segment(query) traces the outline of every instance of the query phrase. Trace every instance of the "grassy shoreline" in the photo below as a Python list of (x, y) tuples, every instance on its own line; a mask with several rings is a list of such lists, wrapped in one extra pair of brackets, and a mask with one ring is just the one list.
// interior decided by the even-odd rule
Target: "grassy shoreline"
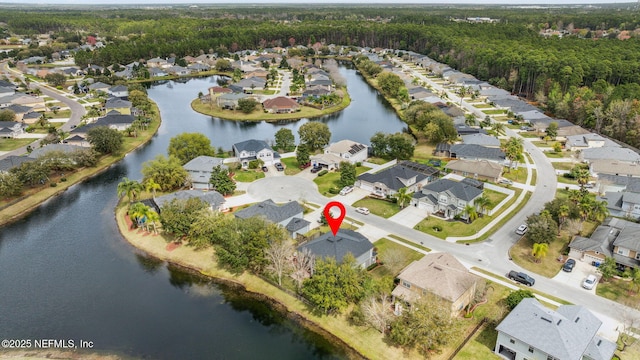
[(156, 133), (161, 124), (161, 118), (159, 109), (155, 103), (150, 100), (156, 113), (150, 126), (147, 130), (140, 132), (140, 136), (136, 138), (125, 137), (123, 149), (121, 153), (101, 157), (95, 167), (83, 168), (68, 174), (66, 182), (59, 182), (56, 187), (43, 186), (31, 194), (23, 196), (13, 200), (7, 205), (0, 209), (0, 226), (19, 220), (33, 211), (44, 202), (53, 197), (61, 194), (71, 187), (105, 171), (113, 165), (121, 160), (130, 152), (147, 143)]
[(294, 121), (306, 118), (315, 118), (336, 113), (343, 110), (350, 105), (351, 100), (345, 88), (344, 97), (341, 103), (333, 107), (321, 110), (306, 106), (302, 106), (299, 112), (284, 114), (279, 114), (265, 113), (261, 110), (255, 110), (251, 114), (246, 114), (240, 111), (222, 110), (224, 109), (214, 108), (207, 104), (202, 103), (199, 99), (194, 99), (191, 103), (191, 109), (201, 114), (218, 118), (225, 120), (236, 121), (247, 121), (256, 122), (261, 121), (274, 122), (286, 120)]
[(347, 318), (348, 311), (335, 316), (320, 316), (313, 313), (308, 305), (304, 303), (294, 296), (280, 289), (261, 278), (247, 273), (236, 275), (229, 272), (216, 263), (214, 250), (210, 248), (197, 251), (187, 246), (182, 245), (172, 250), (167, 250), (167, 241), (160, 235), (154, 235), (135, 229), (130, 229), (126, 219), (126, 206), (120, 205), (115, 210), (115, 215), (118, 228), (124, 239), (134, 247), (156, 258), (181, 266), (218, 281), (237, 286), (254, 296), (261, 297), (289, 318), (322, 335), (345, 349), (349, 358), (385, 359), (398, 358), (407, 358), (405, 350), (387, 345), (381, 333), (368, 327), (361, 327), (350, 325)]

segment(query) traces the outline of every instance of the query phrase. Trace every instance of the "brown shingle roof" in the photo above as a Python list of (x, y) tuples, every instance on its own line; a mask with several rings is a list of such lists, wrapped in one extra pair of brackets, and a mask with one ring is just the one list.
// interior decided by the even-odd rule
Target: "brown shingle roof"
[(286, 109), (297, 108), (298, 106), (297, 102), (287, 97), (280, 96), (272, 99), (265, 100), (263, 103), (264, 109)]

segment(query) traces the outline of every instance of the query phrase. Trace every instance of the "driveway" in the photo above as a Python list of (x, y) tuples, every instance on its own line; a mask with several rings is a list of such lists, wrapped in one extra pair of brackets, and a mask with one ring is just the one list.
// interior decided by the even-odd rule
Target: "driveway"
[[(592, 274), (600, 278), (600, 275), (596, 273), (596, 268), (590, 264), (586, 262), (575, 259), (576, 263), (572, 272), (566, 272), (562, 270), (552, 279), (560, 283), (562, 283), (566, 286), (573, 289), (574, 288), (579, 292), (589, 292), (595, 294), (595, 287), (591, 290), (589, 290), (582, 288), (582, 283), (588, 275)], [(562, 263), (558, 262), (558, 267), (562, 267)]]
[(427, 213), (425, 209), (421, 209), (417, 207), (413, 206), (408, 206), (396, 214), (389, 218), (389, 220), (399, 224), (407, 227), (412, 228), (416, 225), (426, 217), (427, 217)]
[(332, 198), (333, 201), (338, 201), (346, 205), (351, 205), (361, 199), (366, 197), (370, 194), (369, 192), (359, 188), (354, 188), (354, 190), (350, 193), (346, 195), (337, 195)]

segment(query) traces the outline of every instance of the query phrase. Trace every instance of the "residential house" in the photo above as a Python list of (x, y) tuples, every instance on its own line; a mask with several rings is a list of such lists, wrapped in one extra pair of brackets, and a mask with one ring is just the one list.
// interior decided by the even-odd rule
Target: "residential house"
[(128, 101), (113, 97), (107, 100), (105, 104), (105, 110), (108, 114), (113, 111), (123, 115), (131, 115), (131, 111), (132, 103)]
[(191, 73), (196, 73), (208, 71), (212, 68), (209, 65), (200, 63), (195, 63), (188, 65), (187, 68)]
[(22, 122), (26, 124), (33, 124), (37, 122), (42, 116), (43, 114), (39, 112), (31, 111), (22, 116)]
[(636, 186), (636, 189), (640, 189), (640, 177), (635, 177), (619, 175), (615, 175), (603, 174), (601, 173), (597, 175), (597, 189), (599, 193), (614, 192), (618, 192), (623, 191), (632, 186)]
[(368, 146), (354, 141), (345, 139), (335, 143), (331, 143), (331, 144), (324, 148), (324, 154), (332, 154), (344, 160), (341, 161), (347, 161), (353, 164), (365, 161), (368, 157)]
[(15, 115), (15, 120), (19, 122), (22, 122), (23, 118), (24, 115), (32, 111), (32, 108), (27, 106), (13, 104), (3, 109), (12, 111)]
[(20, 156), (10, 155), (6, 157), (1, 159), (0, 160), (0, 173), (4, 173), (8, 172), (12, 169), (21, 166), (22, 163), (27, 162), (34, 161), (34, 159), (26, 156)]
[(194, 158), (182, 166), (189, 173), (192, 189), (207, 190), (211, 189), (210, 180), (213, 168), (220, 166), (224, 168), (228, 168), (223, 163), (223, 159), (204, 155)]
[(162, 77), (170, 75), (167, 72), (160, 68), (156, 67), (153, 67), (148, 69), (151, 78), (152, 77)]
[(252, 70), (254, 71), (247, 72), (243, 74), (243, 78), (249, 78), (254, 77), (262, 79), (266, 82), (268, 75), (269, 77), (269, 72), (265, 70)]
[(408, 192), (416, 192), (424, 185), (435, 179), (440, 172), (436, 169), (419, 164), (415, 164), (425, 168), (425, 171), (419, 171), (411, 166), (414, 163), (405, 163), (403, 164), (397, 164), (391, 167), (385, 169), (377, 173), (364, 173), (358, 176), (355, 186), (379, 196), (392, 196), (397, 193), (399, 189), (407, 187)]
[(242, 165), (243, 168), (247, 168), (250, 161), (258, 159), (263, 161), (264, 165), (272, 165), (280, 162), (280, 155), (271, 148), (265, 141), (252, 139), (233, 144), (233, 151), (238, 160)]
[(17, 93), (16, 96), (9, 98), (8, 96), (7, 99), (11, 99), (11, 104), (24, 106), (29, 107), (33, 111), (46, 111), (47, 109), (45, 102), (43, 97), (38, 96), (34, 96), (23, 94)]
[(565, 148), (570, 151), (576, 151), (585, 149), (590, 148), (594, 148), (608, 146), (618, 146), (616, 143), (598, 134), (592, 133), (587, 134), (571, 135), (566, 137)]
[(500, 148), (501, 144), (499, 139), (497, 137), (485, 134), (478, 133), (476, 134), (469, 134), (461, 136), (463, 144), (468, 144), (466, 145), (472, 144), (490, 148)]
[(63, 143), (66, 144), (80, 146), (85, 147), (89, 147), (91, 146), (90, 142), (86, 139), (86, 135), (82, 136), (77, 134), (74, 134), (64, 139)]
[(579, 155), (579, 160), (585, 162), (590, 163), (597, 160), (602, 160), (632, 163), (636, 163), (640, 162), (640, 154), (630, 149), (621, 147), (599, 147), (597, 148), (588, 148), (581, 151)]
[(118, 98), (124, 98), (128, 97), (128, 87), (123, 85), (117, 85), (111, 87), (107, 89), (107, 93), (112, 96)]
[(264, 201), (244, 209), (240, 210), (235, 213), (235, 217), (243, 219), (254, 217), (261, 217), (270, 222), (284, 227), (294, 239), (300, 234), (303, 234), (309, 231), (310, 223), (303, 219), (303, 207), (295, 201), (291, 201), (282, 205), (278, 205), (270, 199)]
[(19, 135), (23, 134), (26, 128), (26, 125), (22, 123), (13, 121), (0, 121), (0, 138), (14, 138)]
[(61, 143), (56, 144), (48, 144), (42, 147), (36, 148), (27, 156), (33, 159), (36, 159), (50, 152), (61, 152), (67, 154), (71, 154), (77, 151), (87, 151), (87, 149), (79, 146)]
[(427, 210), (428, 214), (434, 214), (447, 219), (451, 219), (458, 215), (463, 219), (467, 219), (467, 215), (463, 213), (466, 205), (474, 205), (474, 201), (483, 194), (483, 190), (477, 188), (468, 184), (447, 179), (440, 179), (424, 186), (421, 191), (414, 194), (411, 204), (419, 208)]
[(290, 98), (281, 96), (274, 98), (265, 100), (262, 104), (265, 110), (269, 113), (291, 113), (295, 112), (299, 110), (299, 106), (297, 102)]
[(166, 68), (166, 72), (172, 75), (179, 76), (183, 76), (191, 74), (191, 70), (181, 66), (175, 65)]
[(476, 134), (478, 133), (487, 134), (487, 131), (483, 129), (479, 128), (472, 127), (462, 124), (456, 124), (455, 127), (458, 134), (460, 136), (471, 134)]
[(489, 147), (473, 144), (455, 144), (450, 147), (451, 157), (453, 158), (467, 160), (485, 160), (492, 161), (497, 163), (504, 164), (506, 157), (505, 153), (500, 148)]
[(640, 219), (640, 189), (634, 189), (634, 191), (627, 189), (619, 192), (607, 192), (602, 196), (597, 198), (600, 201), (606, 201), (609, 212), (612, 216)]
[(246, 99), (250, 97), (246, 94), (240, 93), (225, 93), (216, 97), (216, 102), (219, 107), (225, 109), (236, 109), (238, 106), (238, 101), (241, 99)]
[(243, 79), (234, 84), (231, 85), (230, 88), (236, 88), (240, 90), (240, 92), (251, 93), (254, 91), (260, 91), (265, 89), (266, 85), (266, 80), (256, 77), (251, 77), (249, 78)]
[(441, 252), (428, 254), (420, 259), (409, 264), (397, 277), (400, 281), (391, 294), (395, 299), (399, 299), (411, 304), (428, 293), (435, 295), (439, 298), (451, 304), (450, 310), (452, 316), (456, 316), (473, 301), (480, 278), (472, 273), (450, 253)]
[(633, 222), (617, 218), (607, 218), (594, 232), (589, 238), (577, 236), (569, 243), (570, 255), (580, 260), (590, 262), (600, 262), (604, 261), (605, 257), (613, 257), (620, 268), (629, 267), (636, 268), (640, 267), (640, 224)]
[(508, 314), (496, 328), (498, 334), (494, 351), (502, 358), (510, 360), (538, 359), (545, 360), (611, 360), (616, 349), (616, 344), (598, 335), (602, 322), (585, 307), (578, 305), (560, 305), (556, 311), (547, 308), (534, 298), (525, 298)]
[(14, 85), (9, 83), (5, 81), (5, 82), (2, 83), (6, 83), (11, 84), (6, 86), (0, 84), (0, 97), (9, 96), (14, 95), (16, 90)]
[(159, 68), (167, 66), (168, 62), (164, 59), (156, 57), (157, 58), (154, 58), (147, 60), (147, 67), (152, 68)]
[(600, 177), (603, 175), (611, 175), (629, 177), (640, 178), (640, 164), (636, 163), (623, 162), (607, 160), (595, 160), (589, 163), (589, 167), (591, 174), (596, 177)]
[(296, 249), (300, 252), (307, 250), (318, 259), (334, 258), (336, 262), (341, 263), (347, 254), (351, 254), (355, 259), (357, 264), (363, 268), (367, 268), (376, 262), (376, 254), (374, 251), (374, 247), (367, 237), (355, 231), (346, 229), (340, 229), (335, 236), (330, 232), (325, 233), (315, 239), (301, 245)]
[(226, 88), (219, 86), (213, 86), (208, 89), (208, 94), (209, 92), (210, 99), (214, 99), (218, 96), (222, 94), (225, 94), (232, 93), (232, 89)]
[(211, 210), (224, 211), (225, 209), (225, 199), (221, 194), (215, 191), (186, 190), (181, 190), (176, 192), (153, 198), (156, 210), (160, 211), (163, 206), (177, 199), (180, 200), (187, 200), (193, 198), (198, 198), (207, 204)]
[(451, 157), (451, 144), (447, 143), (438, 143), (434, 151), (433, 155), (439, 157)]
[(121, 114), (115, 111), (110, 111), (106, 116), (102, 117), (97, 120), (91, 125), (100, 126), (106, 126), (112, 129), (115, 129), (119, 131), (124, 131), (132, 125), (135, 119), (132, 115), (128, 114)]
[(323, 154), (318, 154), (310, 156), (310, 161), (313, 167), (320, 167), (330, 171), (339, 169), (340, 163), (346, 160), (339, 156), (334, 154), (328, 153), (321, 153)]
[(503, 171), (503, 166), (494, 162), (486, 160), (452, 160), (445, 165), (446, 170), (451, 173), (475, 179), (497, 182)]
[(107, 84), (101, 82), (97, 82), (88, 86), (88, 89), (91, 91), (102, 92), (106, 93), (111, 86)]

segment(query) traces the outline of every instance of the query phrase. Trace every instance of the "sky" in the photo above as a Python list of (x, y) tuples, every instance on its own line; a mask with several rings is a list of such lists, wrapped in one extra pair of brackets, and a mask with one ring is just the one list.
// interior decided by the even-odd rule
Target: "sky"
[[(346, 4), (351, 3), (404, 4), (408, 3), (413, 4), (503, 4), (516, 5), (535, 4), (539, 5), (548, 4), (604, 4), (637, 2), (637, 0), (520, 0), (516, 1), (512, 0), (399, 0), (311, 0), (310, 3), (317, 3)], [(189, 4), (261, 4), (284, 3), (294, 3), (296, 4), (307, 3), (307, 1), (295, 0), (251, 0), (247, 1), (221, 0), (0, 0), (0, 4), (6, 3), (33, 4), (71, 4), (75, 5), (79, 4), (83, 5), (112, 4), (125, 4), (129, 5), (140, 4), (178, 4), (182, 5)]]

